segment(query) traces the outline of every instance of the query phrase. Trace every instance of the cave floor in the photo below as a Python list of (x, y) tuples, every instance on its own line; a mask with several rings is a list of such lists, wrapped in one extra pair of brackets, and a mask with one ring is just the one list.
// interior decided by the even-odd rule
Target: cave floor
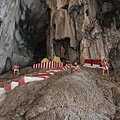
[[(25, 68), (24, 68), (20, 70), (20, 74), (19, 75), (15, 75), (14, 76), (13, 71), (10, 71), (4, 74), (0, 75), (0, 87), (2, 87), (5, 85), (3, 84), (8, 84), (12, 82), (13, 81), (18, 81), (18, 80), (23, 78), (23, 77), (27, 75), (28, 76), (33, 76), (38, 73), (47, 71), (48, 70), (50, 69), (34, 69), (31, 67), (27, 67)], [(114, 83), (119, 82), (119, 79), (115, 74), (113, 70), (111, 72), (110, 70), (110, 75), (106, 75), (108, 74), (106, 72), (105, 75), (102, 75), (102, 69), (96, 68), (81, 67), (81, 70), (84, 70), (88, 72), (89, 74), (93, 76), (93, 80), (95, 77), (95, 79), (108, 80)]]

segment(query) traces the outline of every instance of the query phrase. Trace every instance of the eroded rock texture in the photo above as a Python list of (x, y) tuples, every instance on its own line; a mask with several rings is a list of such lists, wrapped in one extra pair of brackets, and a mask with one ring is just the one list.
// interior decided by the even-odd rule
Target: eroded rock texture
[[(15, 0), (17, 1), (11, 0), (3, 0), (5, 1), (0, 1), (1, 17), (0, 36), (1, 36), (0, 43), (0, 62), (3, 64), (0, 64), (0, 72), (6, 71), (11, 69), (11, 65), (12, 65), (16, 62), (18, 62), (19, 63), (21, 67), (28, 66), (26, 65), (30, 64), (33, 59), (37, 62), (35, 59), (38, 58), (40, 53), (42, 52), (41, 59), (45, 57), (47, 53), (47, 47), (46, 43), (47, 39), (46, 35), (49, 24), (49, 11), (47, 5), (43, 2), (42, 2), (35, 0)], [(38, 48), (42, 48), (40, 49), (38, 51)]]
[(50, 78), (44, 81), (28, 83), (17, 87), (12, 91), (10, 91), (0, 107), (0, 119), (3, 120), (9, 120), (7, 119), (16, 120), (119, 120), (120, 116), (119, 114), (120, 106), (120, 100), (119, 95), (120, 97), (120, 91), (119, 87), (112, 82), (111, 82), (110, 78), (98, 75), (97, 71), (96, 70), (88, 69), (86, 72), (83, 68), (81, 73), (75, 73), (69, 74), (69, 70), (56, 73)]
[(34, 62), (40, 62), (41, 59), (45, 57), (53, 59), (53, 55), (60, 55), (59, 48), (62, 43), (66, 47), (66, 51), (65, 58), (73, 61), (77, 60), (82, 64), (85, 58), (90, 58), (95, 59), (102, 58), (111, 59), (113, 62), (116, 72), (116, 73), (120, 73), (118, 68), (119, 64), (119, 59), (118, 55), (120, 54), (119, 50), (120, 32), (120, 1), (118, 0), (58, 0), (15, 0), (17, 1), (9, 0), (3, 0), (5, 1), (0, 1), (1, 17), (0, 25), (1, 23), (0, 32), (1, 37), (0, 44), (0, 62), (3, 64), (0, 64), (0, 72), (6, 71), (10, 69), (14, 62), (18, 62), (22, 68)]
[[(63, 0), (57, 1), (51, 0), (47, 0), (47, 2), (52, 10), (51, 15), (51, 22), (52, 30), (51, 39), (59, 40), (62, 39), (66, 40), (66, 37), (70, 39), (70, 47), (72, 47), (77, 50), (78, 50), (79, 54), (74, 54), (70, 59), (74, 60), (76, 56), (77, 56), (82, 64), (84, 60), (86, 58), (98, 59), (99, 58), (103, 59), (104, 58), (114, 60), (112, 59), (115, 54), (118, 59), (119, 52), (119, 48), (118, 44), (120, 40), (120, 23), (117, 21), (120, 21), (120, 2), (119, 0), (113, 1), (105, 0), (107, 1), (91, 0), (71, 0), (61, 1)], [(119, 61), (116, 59), (114, 59), (115, 61)], [(116, 63), (119, 64), (118, 62)]]

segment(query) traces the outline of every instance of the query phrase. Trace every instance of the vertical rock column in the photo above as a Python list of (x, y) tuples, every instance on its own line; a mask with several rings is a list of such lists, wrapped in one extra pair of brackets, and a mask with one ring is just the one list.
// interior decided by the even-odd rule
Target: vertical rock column
[(53, 1), (47, 0), (47, 3), (49, 7), (51, 10), (51, 25), (50, 29), (51, 33), (50, 33), (51, 49), (51, 54), (52, 52), (51, 56), (55, 55), (54, 54), (53, 45), (53, 40), (59, 40), (67, 38), (70, 38), (70, 46), (74, 48), (76, 48), (75, 32), (73, 25), (72, 18), (71, 20), (68, 12), (65, 7), (66, 6), (68, 6), (68, 1), (64, 0), (66, 1)]

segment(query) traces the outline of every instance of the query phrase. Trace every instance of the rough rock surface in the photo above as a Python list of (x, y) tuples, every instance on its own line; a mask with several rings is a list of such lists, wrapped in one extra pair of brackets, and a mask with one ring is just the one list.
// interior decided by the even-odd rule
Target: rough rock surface
[[(54, 48), (54, 44), (60, 44), (65, 41), (68, 56), (66, 56), (69, 60), (74, 61), (78, 57), (79, 63), (83, 63), (84, 58), (101, 59), (105, 58), (111, 60), (114, 67), (115, 74), (108, 76), (101, 76), (99, 70), (87, 69), (82, 68), (82, 72), (69, 74), (70, 71), (56, 73), (56, 75), (45, 81), (28, 83), (17, 87), (12, 91), (8, 92), (5, 99), (0, 106), (0, 120), (31, 120), (29, 119), (38, 120), (107, 120), (120, 120), (120, 21), (120, 0), (0, 0), (0, 69), (0, 73), (11, 70), (14, 63), (17, 61), (21, 68), (30, 65), (34, 62), (39, 62), (42, 58), (46, 57), (50, 59), (55, 55), (55, 52), (60, 50)], [(3, 87), (3, 84), (15, 81), (19, 78), (23, 77), (24, 73), (31, 75), (38, 72), (33, 70), (32, 68), (28, 68), (21, 70), (21, 76), (17, 78), (13, 78), (13, 74), (11, 71), (0, 76), (0, 86)]]
[[(47, 11), (47, 6), (43, 1), (42, 3), (36, 0), (3, 0), (5, 1), (0, 1), (0, 16), (1, 20), (0, 31), (0, 62), (3, 64), (0, 64), (0, 73), (5, 71), (9, 71), (15, 62), (18, 62), (21, 67), (24, 67), (31, 63), (34, 56), (34, 50), (40, 40), (44, 42), (45, 38), (44, 39), (44, 34), (46, 34), (46, 27), (48, 23), (49, 22), (48, 17), (49, 16), (46, 11)], [(44, 30), (45, 33), (39, 32), (44, 29)]]
[[(109, 57), (110, 50), (113, 48), (117, 49), (117, 45), (120, 39), (120, 24), (117, 22), (120, 21), (120, 9), (119, 4), (120, 6), (120, 2), (119, 0), (113, 1), (105, 0), (107, 1), (102, 1), (90, 0), (92, 1), (86, 0), (76, 0), (72, 1), (72, 0), (65, 1), (57, 0), (56, 3), (52, 0), (47, 0), (49, 6), (52, 10), (52, 17), (53, 15), (51, 22), (52, 29), (54, 34), (52, 34), (52, 39), (60, 40), (61, 38), (64, 39), (66, 37), (70, 38), (71, 47), (77, 48), (76, 47), (77, 45), (78, 47), (80, 43), (80, 59), (82, 63), (85, 57), (86, 58), (92, 58), (94, 59), (99, 58), (103, 59), (104, 58), (108, 59)], [(56, 29), (52, 26), (56, 25)]]
[(57, 50), (55, 49), (53, 44), (55, 41), (59, 41), (69, 39), (70, 41), (67, 51), (68, 56), (65, 56), (69, 59), (73, 61), (78, 57), (79, 62), (83, 63), (84, 59), (87, 58), (97, 59), (99, 58), (103, 59), (104, 58), (112, 60), (116, 71), (116, 73), (120, 73), (118, 67), (120, 65), (118, 59), (119, 59), (118, 55), (120, 54), (119, 47), (118, 43), (120, 43), (120, 1), (118, 0), (58, 0), (15, 0), (17, 1), (11, 0), (5, 0), (0, 2), (0, 37), (1, 35), (0, 42), (0, 62), (3, 64), (0, 64), (0, 73), (10, 70), (12, 65), (16, 62), (18, 62), (22, 68), (23, 67), (34, 62), (39, 62), (42, 58), (46, 57), (51, 59)]
[(111, 72), (111, 76), (102, 76), (100, 75), (101, 71), (98, 69), (82, 68), (82, 71), (79, 73), (74, 73), (70, 74), (70, 70), (64, 71), (57, 73), (50, 78), (45, 81), (28, 83), (17, 87), (13, 90), (7, 93), (7, 96), (0, 107), (0, 119), (2, 120), (6, 120), (10, 119), (15, 120), (25, 120), (23, 119), (30, 120), (30, 119), (37, 120), (49, 120), (47, 119), (54, 120), (100, 120), (119, 120), (120, 116), (119, 111), (120, 113), (120, 84), (119, 87), (116, 81), (115, 83), (115, 79), (120, 79), (116, 77)]

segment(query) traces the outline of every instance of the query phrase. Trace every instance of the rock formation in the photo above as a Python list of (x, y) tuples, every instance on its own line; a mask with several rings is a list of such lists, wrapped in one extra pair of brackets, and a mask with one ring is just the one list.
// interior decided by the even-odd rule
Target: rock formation
[[(69, 74), (70, 71), (62, 72), (59, 73), (45, 81), (29, 83), (17, 87), (12, 91), (8, 92), (5, 99), (1, 105), (0, 103), (0, 119), (3, 120), (40, 120), (89, 120), (120, 120), (120, 80), (118, 76), (120, 76), (120, 0), (0, 0), (0, 74), (10, 70), (15, 62), (18, 62), (21, 68), (32, 65), (35, 62), (40, 62), (45, 57), (52, 59), (54, 55), (60, 56), (60, 45), (64, 45), (66, 50), (65, 54), (65, 58), (72, 61), (78, 61), (81, 65), (85, 58), (97, 59), (101, 59), (105, 58), (111, 61), (114, 67), (115, 75), (108, 77), (100, 75), (100, 71), (90, 69), (84, 70), (84, 67), (81, 73)], [(12, 72), (10, 77), (1, 77), (1, 81), (4, 80), (2, 84), (4, 84), (6, 79), (10, 79), (6, 82), (11, 82), (12, 76)], [(30, 66), (29, 69), (32, 73), (33, 70)], [(25, 71), (29, 72), (26, 68)]]
[[(45, 57), (46, 55), (46, 38), (47, 30), (49, 23), (49, 11), (47, 5), (43, 2), (24, 0), (15, 0), (17, 1), (11, 0), (7, 0), (3, 1), (0, 1), (1, 17), (0, 36), (1, 36), (0, 43), (0, 62), (3, 64), (0, 64), (0, 72), (3, 72), (7, 70), (10, 70), (12, 65), (16, 62), (18, 62), (22, 68), (23, 67), (26, 66), (31, 63), (31, 62), (33, 58), (34, 57), (38, 57), (39, 52), (43, 52), (43, 56), (41, 57)], [(40, 47), (43, 49), (38, 51), (38, 48)], [(9, 66), (9, 68), (7, 67), (6, 69), (6, 66)], [(35, 52), (35, 56), (34, 55)]]
[(14, 90), (7, 93), (7, 96), (0, 107), (0, 119), (3, 120), (9, 120), (7, 119), (16, 120), (50, 120), (119, 120), (120, 116), (119, 111), (120, 113), (120, 90), (118, 86), (113, 82), (115, 78), (116, 77), (108, 77), (102, 76), (97, 73), (100, 71), (93, 69), (88, 69), (82, 68), (82, 72), (78, 73), (74, 73), (70, 74), (70, 70), (59, 72), (54, 75), (50, 78), (44, 81), (38, 82), (33, 82), (21, 85), (15, 88)]
[[(0, 73), (9, 70), (14, 63), (18, 62), (22, 68), (23, 67), (31, 64), (34, 62), (40, 62), (41, 59), (45, 57), (52, 59), (53, 55), (59, 55), (59, 48), (60, 44), (64, 44), (67, 50), (65, 57), (70, 60), (73, 61), (77, 59), (82, 64), (85, 58), (100, 59), (106, 58), (107, 60), (112, 59), (117, 74), (119, 71), (116, 66), (120, 66), (119, 61), (117, 56), (120, 54), (119, 48), (120, 34), (120, 1), (118, 0), (63, 0), (19, 0), (14, 1), (10, 0), (0, 1), (0, 11), (1, 9), (0, 18), (0, 33), (1, 37), (0, 42), (0, 62), (3, 64), (0, 64)], [(116, 59), (113, 57), (116, 56)]]

